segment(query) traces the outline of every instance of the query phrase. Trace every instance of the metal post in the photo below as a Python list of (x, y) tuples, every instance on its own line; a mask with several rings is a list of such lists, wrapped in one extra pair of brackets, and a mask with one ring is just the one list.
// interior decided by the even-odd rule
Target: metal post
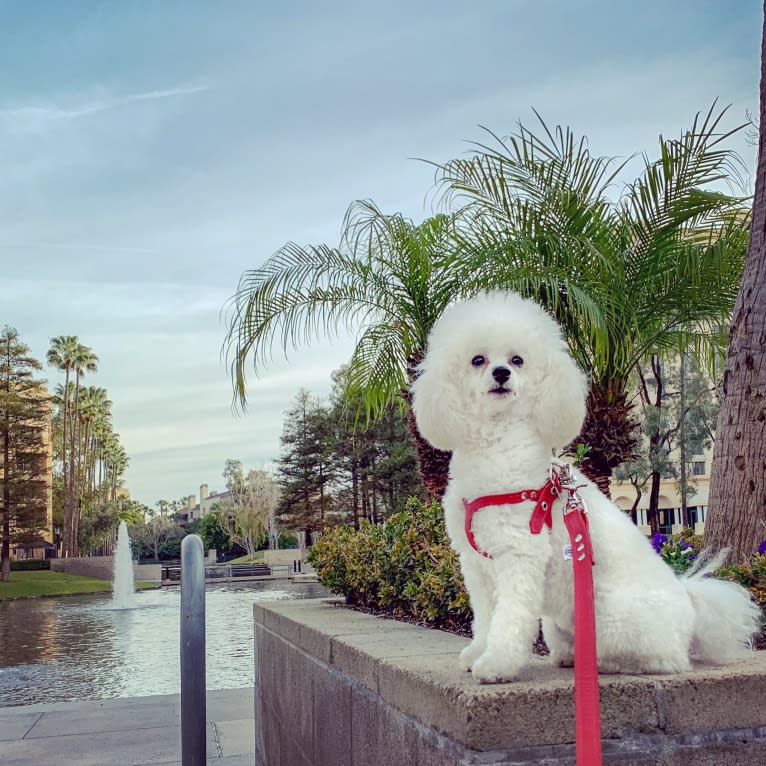
[(193, 533), (183, 538), (181, 545), (181, 611), (180, 634), (181, 696), (181, 738), (182, 766), (206, 766), (206, 681), (205, 658), (205, 573), (203, 556), (204, 550), (201, 538)]

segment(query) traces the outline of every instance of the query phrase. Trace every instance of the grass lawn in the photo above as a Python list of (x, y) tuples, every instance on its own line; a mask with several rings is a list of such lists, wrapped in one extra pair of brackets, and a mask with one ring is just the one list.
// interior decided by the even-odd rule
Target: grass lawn
[[(8, 583), (0, 582), (0, 600), (27, 597), (68, 595), (107, 592), (111, 592), (111, 582), (96, 578), (80, 576), (44, 570), (40, 571), (11, 571)], [(155, 587), (153, 583), (139, 582), (135, 587), (142, 589)]]

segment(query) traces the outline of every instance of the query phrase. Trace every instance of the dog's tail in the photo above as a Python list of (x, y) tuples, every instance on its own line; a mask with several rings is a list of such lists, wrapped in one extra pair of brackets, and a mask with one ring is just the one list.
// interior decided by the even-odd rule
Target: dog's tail
[(735, 582), (711, 577), (712, 572), (724, 563), (728, 551), (724, 550), (712, 558), (700, 555), (697, 564), (682, 577), (685, 586), (695, 611), (694, 631), (691, 652), (695, 659), (715, 664), (724, 664), (744, 658), (752, 649), (752, 636), (760, 628), (761, 612), (748, 590)]

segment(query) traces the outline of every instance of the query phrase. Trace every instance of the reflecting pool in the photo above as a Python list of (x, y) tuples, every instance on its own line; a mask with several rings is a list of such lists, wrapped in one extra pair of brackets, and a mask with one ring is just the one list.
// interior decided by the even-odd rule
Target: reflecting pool
[[(136, 609), (113, 609), (111, 594), (0, 601), (0, 706), (23, 705), (34, 703), (178, 693), (180, 689), (179, 625), (180, 611), (180, 588), (166, 588), (136, 593)], [(264, 600), (325, 597), (329, 591), (315, 583), (289, 583), (286, 579), (245, 583), (208, 585), (206, 591), (206, 665), (208, 689), (236, 688), (253, 684), (253, 601)]]

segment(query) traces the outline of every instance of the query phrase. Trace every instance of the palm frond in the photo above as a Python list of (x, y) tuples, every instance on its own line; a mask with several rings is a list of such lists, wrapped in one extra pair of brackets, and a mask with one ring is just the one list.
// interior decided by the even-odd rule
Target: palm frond
[(401, 393), (408, 384), (407, 371), (410, 342), (408, 342), (408, 328), (398, 323), (393, 324), (378, 324), (368, 327), (358, 339), (346, 372), (348, 400), (364, 402), (366, 421), (377, 418), (391, 404), (400, 400)]

